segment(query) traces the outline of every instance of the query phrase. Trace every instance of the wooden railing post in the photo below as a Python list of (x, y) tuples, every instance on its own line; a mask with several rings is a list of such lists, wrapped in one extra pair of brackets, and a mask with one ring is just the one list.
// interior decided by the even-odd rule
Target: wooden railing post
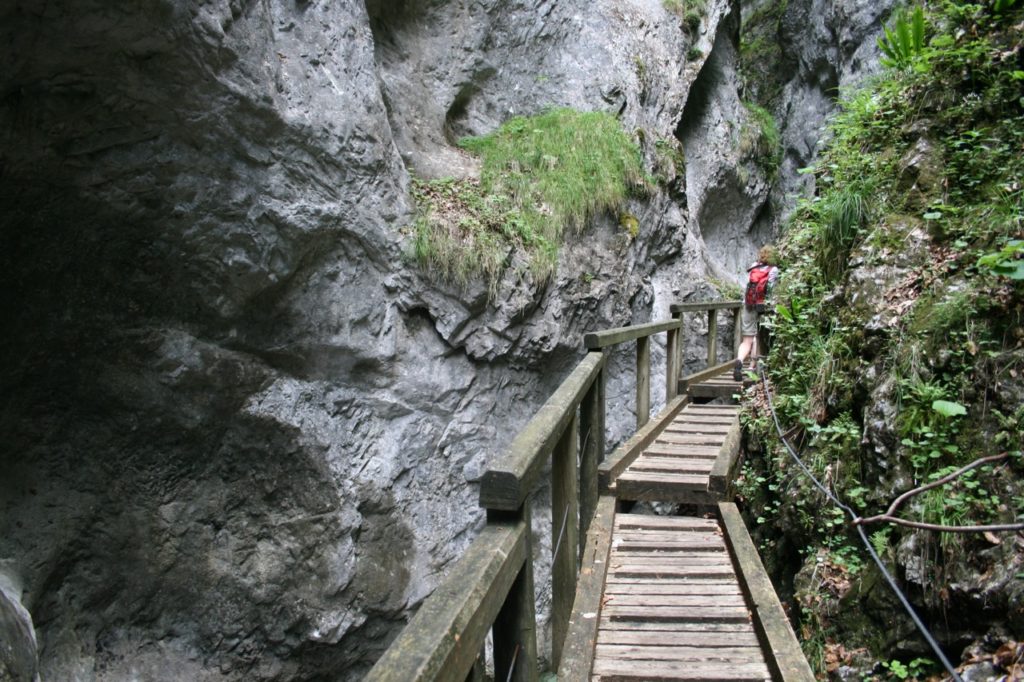
[(585, 395), (580, 406), (580, 438), (581, 442), (580, 465), (580, 537), (585, 537), (591, 520), (596, 510), (598, 498), (598, 466), (604, 459), (605, 435), (604, 426), (605, 404), (605, 373), (602, 369)]
[[(521, 569), (514, 581), (493, 624), (493, 651), (495, 679), (523, 682), (533, 682), (537, 675), (536, 619), (532, 551), (531, 512), (528, 499), (518, 514), (512, 513), (525, 521), (526, 533), (526, 557)], [(488, 511), (488, 521), (508, 517), (508, 513)]]
[(579, 512), (577, 450), (579, 418), (574, 414), (554, 449), (552, 456), (551, 483), (552, 499), (552, 612), (551, 616), (552, 638), (551, 658), (553, 667), (557, 668), (568, 628), (578, 571), (579, 547)]
[(718, 329), (717, 318), (717, 309), (710, 309), (708, 312), (708, 327), (707, 350), (707, 363), (708, 367), (717, 365), (717, 333)]
[(679, 341), (681, 328), (667, 330), (666, 347), (666, 404), (676, 397), (678, 393), (679, 365), (678, 357), (679, 351)]
[(636, 388), (636, 422), (637, 428), (641, 427), (649, 420), (650, 406), (650, 344), (648, 335), (637, 339)]
[(739, 353), (739, 349), (742, 341), (742, 330), (741, 323), (742, 305), (734, 311), (734, 341), (733, 358), (737, 357)]

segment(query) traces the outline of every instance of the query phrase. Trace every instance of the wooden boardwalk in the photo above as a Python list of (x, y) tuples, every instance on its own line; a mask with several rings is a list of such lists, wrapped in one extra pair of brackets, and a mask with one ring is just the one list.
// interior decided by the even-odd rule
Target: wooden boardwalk
[[(728, 502), (740, 447), (739, 406), (690, 403), (695, 394), (709, 397), (738, 394), (740, 385), (723, 372), (720, 376), (704, 376), (628, 441), (601, 468), (603, 502), (589, 534), (574, 609), (566, 663), (559, 669), (559, 678), (610, 682), (668, 681), (710, 682), (814, 679), (735, 505)], [(664, 516), (617, 512), (622, 501), (662, 501), (698, 505), (702, 512), (692, 516)]]
[(753, 622), (718, 521), (714, 519), (617, 514), (615, 520), (591, 679), (605, 681), (675, 680), (771, 680), (771, 676)]

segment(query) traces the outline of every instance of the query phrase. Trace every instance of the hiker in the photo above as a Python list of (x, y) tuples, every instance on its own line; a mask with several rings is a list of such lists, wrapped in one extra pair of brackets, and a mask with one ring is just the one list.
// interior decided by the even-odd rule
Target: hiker
[(765, 301), (779, 274), (779, 270), (776, 266), (777, 256), (775, 248), (770, 245), (765, 245), (759, 250), (757, 260), (748, 270), (748, 281), (741, 313), (741, 333), (742, 337), (733, 373), (733, 380), (742, 382), (744, 361), (750, 356), (753, 370), (757, 368), (758, 354), (758, 340), (759, 317), (765, 308)]

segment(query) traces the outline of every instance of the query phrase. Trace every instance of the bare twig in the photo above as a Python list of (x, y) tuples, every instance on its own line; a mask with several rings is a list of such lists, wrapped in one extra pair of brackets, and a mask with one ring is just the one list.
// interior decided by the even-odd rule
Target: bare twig
[(946, 484), (967, 472), (978, 467), (1004, 460), (1008, 457), (1008, 452), (981, 458), (931, 483), (909, 490), (895, 499), (885, 513), (869, 517), (859, 517), (853, 520), (853, 524), (857, 525), (880, 522), (886, 522), (914, 528), (950, 532), (967, 532), (974, 533), (1024, 530), (1024, 523), (962, 526), (952, 526), (905, 520), (894, 515), (899, 506), (912, 497)]

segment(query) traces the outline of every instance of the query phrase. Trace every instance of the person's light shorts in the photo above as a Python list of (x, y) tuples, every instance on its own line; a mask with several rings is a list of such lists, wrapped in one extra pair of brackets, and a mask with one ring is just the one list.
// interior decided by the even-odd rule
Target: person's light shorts
[(741, 311), (741, 332), (742, 336), (756, 336), (758, 331), (758, 321), (759, 315), (755, 310), (744, 305)]

